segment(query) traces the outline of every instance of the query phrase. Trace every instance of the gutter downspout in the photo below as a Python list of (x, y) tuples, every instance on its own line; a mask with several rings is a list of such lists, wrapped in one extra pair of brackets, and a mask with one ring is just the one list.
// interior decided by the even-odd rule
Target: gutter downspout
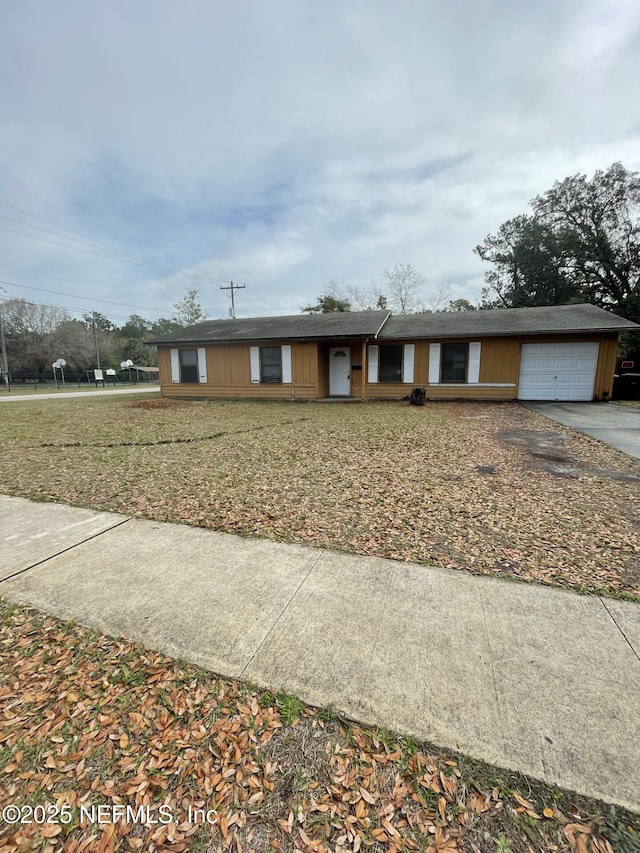
[[(362, 400), (366, 400), (366, 388), (368, 371), (367, 346), (367, 339), (363, 339), (362, 348)], [(388, 312), (373, 337), (373, 340), (377, 340), (380, 333), (391, 315), (391, 312)]]
[(391, 315), (391, 312), (389, 312), (378, 329), (374, 336), (374, 340), (378, 339), (379, 334)]

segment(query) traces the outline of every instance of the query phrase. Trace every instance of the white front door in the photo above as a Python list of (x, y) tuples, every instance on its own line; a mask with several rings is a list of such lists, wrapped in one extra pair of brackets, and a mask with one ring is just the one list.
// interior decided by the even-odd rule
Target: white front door
[(350, 347), (340, 347), (329, 349), (329, 392), (330, 396), (350, 396), (351, 392), (350, 373)]

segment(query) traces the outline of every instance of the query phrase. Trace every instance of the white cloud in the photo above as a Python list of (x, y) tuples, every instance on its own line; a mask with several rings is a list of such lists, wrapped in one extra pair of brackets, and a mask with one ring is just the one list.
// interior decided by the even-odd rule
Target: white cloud
[[(523, 4), (494, 0), (481, 4), (370, 0), (318, 4), (293, 0), (231, 4), (203, 1), (93, 4), (64, 0), (50, 6), (28, 1), (2, 11), (6, 22), (0, 37), (0, 103), (3, 117), (0, 155), (1, 200), (163, 264), (203, 276), (248, 284), (237, 300), (239, 314), (293, 313), (316, 297), (331, 279), (366, 285), (395, 262), (412, 262), (432, 283), (453, 282), (455, 296), (478, 297), (484, 269), (472, 248), (505, 219), (525, 210), (529, 199), (566, 175), (608, 166), (614, 159), (639, 169), (640, 109), (635, 89), (640, 69), (640, 8), (634, 0)], [(188, 287), (197, 287), (211, 314), (224, 315), (227, 302), (216, 281), (178, 276), (71, 251), (0, 230), (0, 279), (153, 308), (166, 314)], [(0, 218), (0, 226), (28, 231), (25, 227)], [(16, 289), (10, 295), (35, 296)], [(0, 206), (0, 214), (18, 215)]]

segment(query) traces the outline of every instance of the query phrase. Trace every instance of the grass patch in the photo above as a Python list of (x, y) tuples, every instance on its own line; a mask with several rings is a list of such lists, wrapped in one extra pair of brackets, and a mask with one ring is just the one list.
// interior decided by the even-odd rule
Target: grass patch
[(291, 726), (300, 716), (304, 709), (302, 702), (297, 697), (283, 693), (279, 693), (276, 698), (276, 704), (284, 725)]

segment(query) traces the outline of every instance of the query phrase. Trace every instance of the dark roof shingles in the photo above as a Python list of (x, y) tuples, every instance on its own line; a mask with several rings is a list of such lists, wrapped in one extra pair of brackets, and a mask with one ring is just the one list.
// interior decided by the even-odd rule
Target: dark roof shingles
[(337, 312), (322, 314), (218, 320), (207, 321), (188, 328), (147, 342), (153, 344), (169, 344), (231, 342), (308, 339), (330, 339), (356, 337), (372, 338), (379, 332), (379, 339), (461, 338), (550, 333), (609, 332), (636, 329), (640, 326), (591, 304), (505, 309), (492, 309), (462, 312), (442, 312), (389, 316), (387, 311)]
[(361, 312), (334, 312), (321, 314), (218, 320), (207, 321), (148, 342), (157, 344), (182, 343), (231, 342), (318, 338), (373, 337), (381, 327), (389, 312), (383, 311), (365, 311)]
[(614, 332), (626, 329), (640, 328), (636, 324), (591, 304), (505, 309), (494, 309), (460, 312), (442, 312), (413, 315), (399, 315), (390, 317), (380, 333), (380, 339), (469, 337), (474, 336), (480, 337), (550, 333), (571, 333), (597, 331)]

